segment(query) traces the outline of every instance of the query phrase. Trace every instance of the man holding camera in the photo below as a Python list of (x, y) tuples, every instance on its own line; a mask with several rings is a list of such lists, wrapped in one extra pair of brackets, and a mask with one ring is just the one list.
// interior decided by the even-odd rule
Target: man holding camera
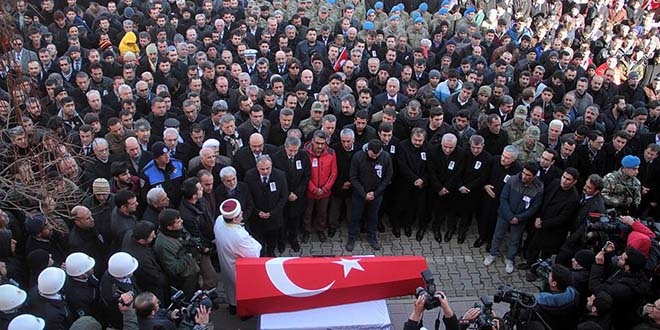
[[(159, 299), (152, 292), (142, 292), (134, 299), (134, 307), (137, 318), (139, 329), (165, 329), (190, 328), (188, 324), (181, 324), (177, 328), (176, 323), (181, 317), (181, 311), (177, 309), (171, 310), (161, 308)], [(194, 314), (194, 323), (193, 330), (203, 330), (208, 328), (211, 310), (206, 308), (203, 304), (200, 304), (197, 310)]]
[(547, 328), (554, 329), (575, 329), (577, 324), (577, 319), (581, 309), (579, 303), (579, 294), (576, 289), (572, 286), (573, 280), (571, 272), (568, 268), (558, 264), (554, 264), (548, 277), (548, 281), (550, 292), (541, 292), (535, 296), (536, 304), (535, 310), (543, 323), (547, 324)]

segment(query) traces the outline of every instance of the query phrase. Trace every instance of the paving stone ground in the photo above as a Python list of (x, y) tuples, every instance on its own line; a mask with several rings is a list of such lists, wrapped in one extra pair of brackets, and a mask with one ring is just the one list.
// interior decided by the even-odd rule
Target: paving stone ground
[[(458, 244), (455, 237), (448, 243), (438, 243), (433, 239), (433, 235), (428, 233), (420, 243), (413, 237), (409, 238), (404, 235), (399, 238), (394, 237), (389, 230), (379, 236), (382, 246), (379, 251), (372, 250), (363, 234), (361, 242), (356, 243), (353, 255), (372, 254), (379, 256), (406, 255), (424, 256), (434, 276), (437, 289), (444, 291), (456, 313), (460, 316), (475, 303), (479, 301), (479, 295), (494, 293), (498, 285), (507, 283), (526, 292), (535, 293), (539, 290), (524, 279), (524, 271), (515, 270), (511, 275), (505, 272), (503, 259), (499, 259), (488, 268), (481, 264), (486, 253), (484, 247), (473, 249), (472, 244), (477, 237), (475, 226), (469, 233), (465, 243)], [(298, 254), (288, 248), (282, 256), (341, 255), (351, 255), (343, 249), (347, 239), (347, 230), (344, 225), (333, 238), (324, 243), (320, 243), (317, 236), (313, 235), (309, 243), (301, 245), (302, 249)], [(413, 295), (388, 299), (388, 309), (394, 329), (400, 329), (412, 311)], [(246, 321), (240, 321), (237, 317), (228, 315), (226, 304), (212, 315), (216, 329), (258, 329), (258, 317)], [(437, 310), (425, 312), (424, 324), (432, 329)], [(494, 304), (494, 311), (500, 316), (509, 309), (506, 304)]]

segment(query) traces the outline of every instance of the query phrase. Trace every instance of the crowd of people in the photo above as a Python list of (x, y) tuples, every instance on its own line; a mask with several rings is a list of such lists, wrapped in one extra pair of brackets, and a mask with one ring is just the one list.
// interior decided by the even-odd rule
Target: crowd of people
[[(219, 0), (98, 0), (19, 0), (3, 5), (3, 47), (0, 87), (0, 120), (4, 139), (0, 154), (3, 187), (0, 217), (0, 326), (12, 329), (51, 329), (211, 327), (207, 305), (186, 316), (166, 311), (174, 286), (189, 299), (199, 290), (212, 290), (222, 282), (231, 315), (236, 313), (234, 262), (238, 257), (279, 256), (288, 250), (299, 253), (303, 242), (333, 240), (343, 225), (348, 234), (344, 247), (349, 254), (363, 237), (374, 251), (381, 249), (380, 235), (463, 244), (475, 222), (479, 236), (470, 246), (487, 249), (483, 264), (489, 268), (504, 253), (504, 271), (528, 270), (526, 278), (536, 280), (535, 261), (555, 256), (548, 282), (549, 291), (536, 298), (552, 328), (582, 329), (644, 329), (660, 327), (659, 298), (655, 271), (660, 254), (652, 219), (658, 217), (660, 170), (660, 57), (657, 2), (613, 0), (404, 1)], [(592, 224), (615, 225), (607, 237)], [(210, 293), (214, 309), (222, 298)]]

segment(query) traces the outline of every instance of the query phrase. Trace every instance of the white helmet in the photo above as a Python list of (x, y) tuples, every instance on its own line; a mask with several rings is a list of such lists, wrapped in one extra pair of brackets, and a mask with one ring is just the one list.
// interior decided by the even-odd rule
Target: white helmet
[(66, 268), (66, 273), (70, 276), (75, 277), (80, 276), (84, 274), (90, 270), (95, 266), (95, 260), (91, 257), (81, 252), (76, 252), (71, 254), (67, 257), (65, 262)]
[(48, 267), (41, 272), (38, 277), (38, 291), (43, 294), (55, 294), (59, 292), (63, 287), (65, 282), (66, 276), (65, 272), (61, 269), (56, 267)]
[(0, 311), (8, 311), (13, 310), (21, 306), (25, 302), (27, 295), (25, 291), (13, 285), (9, 284), (0, 285)]
[(125, 252), (118, 252), (111, 256), (108, 262), (108, 270), (109, 274), (116, 278), (121, 278), (130, 276), (138, 267), (138, 261), (129, 254)]
[(36, 317), (30, 314), (23, 314), (16, 317), (10, 322), (8, 326), (8, 330), (40, 330), (44, 329), (45, 325), (45, 321), (41, 318)]

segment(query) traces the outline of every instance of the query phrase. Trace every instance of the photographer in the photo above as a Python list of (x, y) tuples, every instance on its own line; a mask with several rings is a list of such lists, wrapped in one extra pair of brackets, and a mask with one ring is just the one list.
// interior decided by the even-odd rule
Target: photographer
[(591, 294), (588, 287), (591, 267), (592, 266), (595, 255), (590, 249), (584, 249), (577, 252), (572, 260), (571, 271), (573, 279), (573, 285), (580, 294), (580, 306), (583, 306), (587, 301), (587, 299)]
[(613, 274), (609, 276), (605, 274), (605, 269), (606, 253), (612, 253), (615, 249), (614, 245), (610, 243), (597, 254), (595, 258), (595, 264), (592, 265), (589, 283), (589, 289), (595, 293), (605, 291), (613, 298), (614, 304), (612, 316), (612, 324), (617, 330), (626, 329), (631, 329), (639, 320), (636, 310), (643, 305), (645, 296), (650, 292), (650, 285), (642, 271), (646, 262), (644, 255), (639, 251), (633, 248), (628, 247), (616, 260), (616, 265), (619, 269)]
[[(143, 292), (136, 297), (134, 302), (135, 312), (137, 316), (138, 326), (140, 330), (162, 329), (191, 329), (189, 325), (181, 323), (178, 327), (175, 322), (179, 321), (181, 311), (177, 309), (171, 311), (161, 308), (159, 299), (155, 295), (150, 292)], [(209, 323), (210, 310), (203, 305), (200, 305), (196, 312), (194, 321), (195, 323), (192, 329), (197, 330), (210, 329), (211, 325)]]
[(542, 319), (541, 321), (546, 324), (550, 329), (574, 329), (577, 323), (577, 319), (580, 311), (579, 298), (579, 294), (573, 286), (573, 280), (571, 272), (568, 268), (558, 264), (554, 264), (548, 277), (548, 281), (550, 292), (541, 292), (535, 295), (536, 303), (535, 310)]
[[(421, 295), (413, 302), (413, 311), (409, 319), (404, 324), (403, 330), (410, 330), (421, 329), (423, 325), (422, 319), (425, 308), (426, 295)], [(450, 306), (448, 300), (443, 292), (437, 292), (435, 296), (439, 299), (441, 308), (443, 312), (443, 322), (446, 330), (459, 330), (459, 323), (457, 318)]]
[(183, 290), (187, 298), (191, 297), (197, 289), (197, 281), (200, 268), (198, 264), (190, 250), (191, 241), (190, 234), (183, 228), (183, 221), (179, 211), (170, 208), (162, 210), (159, 216), (159, 220), (160, 224), (159, 229), (160, 234), (156, 237), (153, 249), (162, 267), (167, 274), (170, 280), (170, 284)]
[(634, 327), (634, 330), (643, 330), (660, 329), (660, 299), (658, 299), (651, 303), (645, 304), (642, 310), (642, 313), (645, 319), (644, 323), (641, 323)]
[(590, 295), (587, 299), (586, 308), (586, 314), (580, 320), (578, 328), (584, 328), (594, 323), (598, 325), (601, 329), (606, 330), (610, 329), (611, 316), (610, 315), (614, 301), (608, 293), (602, 291), (598, 293)]
[(646, 226), (639, 221), (634, 219), (629, 216), (620, 216), (620, 222), (630, 227), (631, 227), (632, 231), (628, 235), (626, 241), (628, 247), (632, 247), (636, 249), (642, 253), (647, 258), (651, 247), (652, 243), (652, 239), (656, 237), (655, 233)]

